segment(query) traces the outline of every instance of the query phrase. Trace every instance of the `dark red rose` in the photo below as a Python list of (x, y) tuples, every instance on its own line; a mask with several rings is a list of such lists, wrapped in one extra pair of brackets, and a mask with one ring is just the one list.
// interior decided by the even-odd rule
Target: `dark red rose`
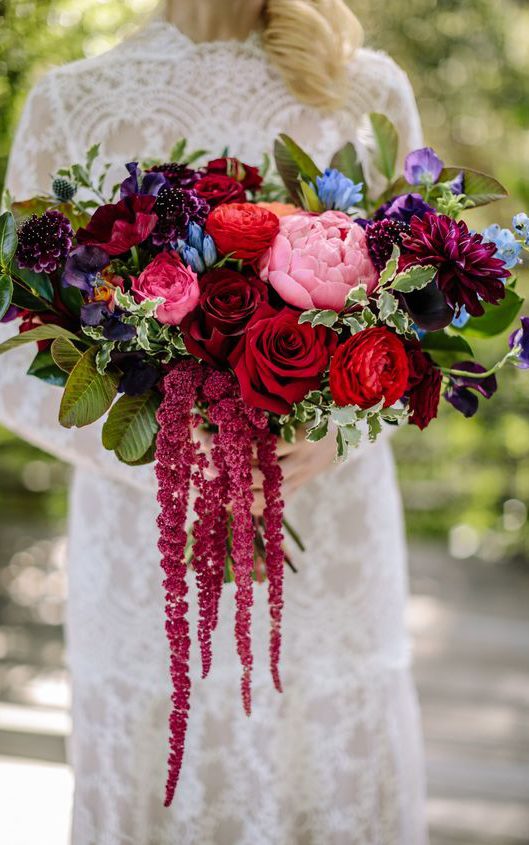
[(384, 407), (392, 406), (405, 393), (409, 375), (408, 362), (405, 348), (401, 340), (395, 334), (385, 327), (372, 327), (359, 332), (340, 345), (333, 357), (330, 368), (330, 388), (333, 399), (338, 406), (355, 405), (365, 409), (372, 407), (384, 398)]
[(229, 176), (242, 184), (243, 188), (252, 192), (257, 190), (261, 185), (263, 180), (257, 168), (243, 163), (238, 159), (230, 157), (224, 157), (213, 160), (209, 162), (206, 169), (208, 173), (221, 174)]
[(190, 353), (213, 365), (227, 365), (228, 357), (238, 342), (246, 326), (258, 307), (268, 299), (268, 285), (255, 276), (247, 277), (240, 273), (225, 268), (221, 268), (205, 273), (199, 281), (200, 295), (198, 306), (184, 320), (181, 326), (186, 347)]
[(406, 392), (409, 398), (409, 408), (411, 412), (410, 423), (417, 426), (422, 430), (437, 416), (442, 380), (442, 373), (434, 364), (429, 354), (423, 351), (418, 341), (408, 340), (406, 344), (408, 359), (409, 376)]
[(78, 244), (93, 245), (102, 248), (111, 256), (122, 254), (133, 246), (141, 243), (150, 235), (157, 223), (157, 217), (152, 210), (157, 198), (150, 195), (132, 195), (114, 204), (107, 204), (97, 209), (86, 227), (78, 229), (76, 236)]
[(301, 401), (308, 392), (320, 387), (321, 377), (337, 344), (337, 334), (322, 326), (312, 327), (306, 323), (299, 325), (299, 312), (286, 307), (278, 311), (268, 304), (263, 302), (248, 324), (240, 341), (230, 357), (230, 363), (236, 374), (244, 401), (251, 406), (279, 414), (288, 413), (293, 403)]
[(220, 253), (224, 255), (232, 252), (234, 258), (249, 262), (257, 260), (271, 245), (279, 231), (279, 219), (275, 214), (260, 206), (249, 203), (229, 203), (218, 206), (209, 214), (206, 224), (206, 230), (212, 237)]
[(228, 176), (220, 174), (209, 174), (198, 180), (194, 187), (197, 193), (206, 200), (211, 208), (213, 208), (223, 203), (238, 202), (244, 202), (246, 199), (246, 194), (244, 188), (241, 183)]

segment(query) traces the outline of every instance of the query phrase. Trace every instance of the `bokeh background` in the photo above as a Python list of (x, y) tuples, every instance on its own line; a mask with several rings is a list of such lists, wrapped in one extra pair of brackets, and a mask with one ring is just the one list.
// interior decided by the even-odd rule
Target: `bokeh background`
[[(429, 755), (432, 830), (435, 843), (529, 843), (529, 749), (529, 628), (525, 626), (529, 579), (529, 380), (506, 372), (496, 397), (469, 423), (447, 407), (424, 434), (409, 426), (394, 438), (412, 553), (412, 599), (409, 620), (417, 641), (417, 665)], [(508, 226), (513, 212), (529, 208), (529, 4), (523, 0), (356, 0), (351, 4), (365, 27), (368, 45), (387, 51), (407, 70), (417, 95), (427, 140), (449, 164), (467, 165), (495, 174), (510, 190), (510, 199), (467, 215), (473, 228), (495, 221)], [(65, 589), (65, 544), (67, 468), (0, 429), (0, 793), (4, 776), (13, 788), (19, 776), (26, 785), (32, 773), (15, 762), (25, 757), (47, 763), (47, 784), (57, 784), (56, 799), (71, 789), (64, 766), (64, 737), (68, 729), (68, 687), (63, 655), (62, 626)], [(54, 65), (103, 52), (131, 33), (154, 10), (156, 0), (0, 0), (0, 185), (13, 131), (27, 92), (42, 73)], [(49, 842), (60, 843), (64, 828), (58, 826)], [(525, 268), (521, 268), (521, 288), (529, 292)], [(18, 832), (12, 827), (6, 841), (16, 845)], [(487, 349), (484, 364), (495, 356)], [(498, 351), (507, 339), (498, 338)]]

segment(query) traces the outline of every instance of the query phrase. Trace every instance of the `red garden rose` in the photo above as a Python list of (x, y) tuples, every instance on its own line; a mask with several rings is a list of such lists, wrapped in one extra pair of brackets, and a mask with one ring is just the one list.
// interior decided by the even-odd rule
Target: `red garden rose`
[(208, 202), (209, 206), (213, 208), (223, 203), (238, 202), (244, 202), (246, 199), (245, 189), (241, 183), (230, 177), (222, 174), (209, 174), (199, 179), (196, 183), (194, 187), (197, 193)]
[(406, 342), (408, 357), (409, 378), (406, 392), (409, 397), (409, 408), (411, 412), (410, 423), (417, 426), (422, 430), (437, 416), (442, 380), (442, 373), (434, 364), (430, 356), (423, 351), (418, 341), (410, 340)]
[(238, 342), (248, 322), (262, 302), (266, 302), (268, 297), (268, 285), (256, 277), (247, 277), (240, 273), (225, 268), (221, 268), (205, 273), (199, 281), (200, 297), (197, 307), (183, 320), (182, 329), (186, 347), (190, 353), (213, 365), (226, 365), (230, 354)]
[(320, 387), (321, 375), (326, 368), (337, 341), (337, 334), (323, 326), (311, 327), (308, 323), (298, 324), (299, 312), (286, 307), (278, 311), (268, 304), (263, 302), (248, 324), (240, 341), (230, 357), (230, 362), (238, 379), (243, 400), (251, 406), (279, 414), (288, 413), (293, 403), (300, 401), (309, 391)]
[(259, 206), (249, 203), (230, 203), (218, 206), (209, 214), (206, 224), (206, 230), (214, 240), (218, 250), (222, 254), (233, 253), (234, 258), (249, 262), (257, 260), (271, 245), (279, 231), (279, 219), (275, 214)]
[(357, 405), (361, 408), (370, 408), (384, 398), (384, 407), (388, 407), (395, 403), (405, 392), (408, 382), (409, 370), (405, 347), (399, 338), (386, 327), (372, 327), (353, 335), (344, 344), (339, 346), (331, 361), (330, 372), (330, 388), (333, 399), (338, 406)]
[(252, 191), (256, 191), (261, 185), (263, 181), (262, 177), (259, 172), (258, 168), (248, 165), (233, 157), (222, 157), (209, 162), (206, 169), (208, 173), (222, 174), (229, 176), (242, 184), (244, 189)]
[(76, 236), (78, 244), (91, 245), (97, 246), (105, 250), (107, 254), (112, 256), (122, 254), (133, 246), (141, 243), (149, 236), (155, 227), (158, 219), (152, 209), (156, 201), (156, 197), (149, 195), (132, 195), (114, 204), (108, 204), (97, 208), (86, 227), (78, 229)]

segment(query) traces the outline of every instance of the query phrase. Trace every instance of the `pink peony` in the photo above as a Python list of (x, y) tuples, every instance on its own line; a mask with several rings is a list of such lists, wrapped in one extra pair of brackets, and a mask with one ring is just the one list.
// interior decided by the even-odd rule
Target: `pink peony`
[(316, 308), (342, 309), (349, 291), (363, 283), (370, 295), (378, 285), (378, 275), (368, 253), (364, 230), (344, 213), (337, 211), (327, 211), (320, 215), (316, 215), (303, 212), (282, 217), (280, 221), (280, 230), (271, 247), (262, 257), (260, 265), (261, 278), (268, 281), (285, 302), (301, 310)]
[(138, 302), (147, 299), (165, 298), (165, 302), (158, 306), (156, 314), (158, 320), (163, 323), (174, 325), (178, 325), (186, 315), (194, 309), (198, 302), (200, 294), (197, 275), (189, 268), (184, 265), (176, 251), (160, 252), (141, 273), (137, 278), (133, 279), (132, 289)]

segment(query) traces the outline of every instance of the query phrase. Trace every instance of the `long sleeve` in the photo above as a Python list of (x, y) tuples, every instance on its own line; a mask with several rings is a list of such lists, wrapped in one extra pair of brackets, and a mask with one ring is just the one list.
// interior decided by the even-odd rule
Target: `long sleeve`
[[(32, 344), (9, 352), (0, 357), (0, 422), (16, 434), (66, 462), (101, 473), (110, 478), (143, 489), (154, 489), (154, 475), (151, 467), (129, 467), (120, 463), (114, 454), (105, 450), (101, 442), (101, 422), (82, 429), (65, 429), (57, 422), (61, 391), (26, 373), (36, 350)], [(53, 87), (53, 73), (37, 84), (29, 96), (15, 136), (8, 168), (6, 187), (14, 199), (26, 199), (43, 190), (49, 190), (50, 176), (62, 165), (70, 163), (71, 155), (66, 142), (61, 109)], [(15, 323), (0, 324), (0, 343), (17, 332)]]

